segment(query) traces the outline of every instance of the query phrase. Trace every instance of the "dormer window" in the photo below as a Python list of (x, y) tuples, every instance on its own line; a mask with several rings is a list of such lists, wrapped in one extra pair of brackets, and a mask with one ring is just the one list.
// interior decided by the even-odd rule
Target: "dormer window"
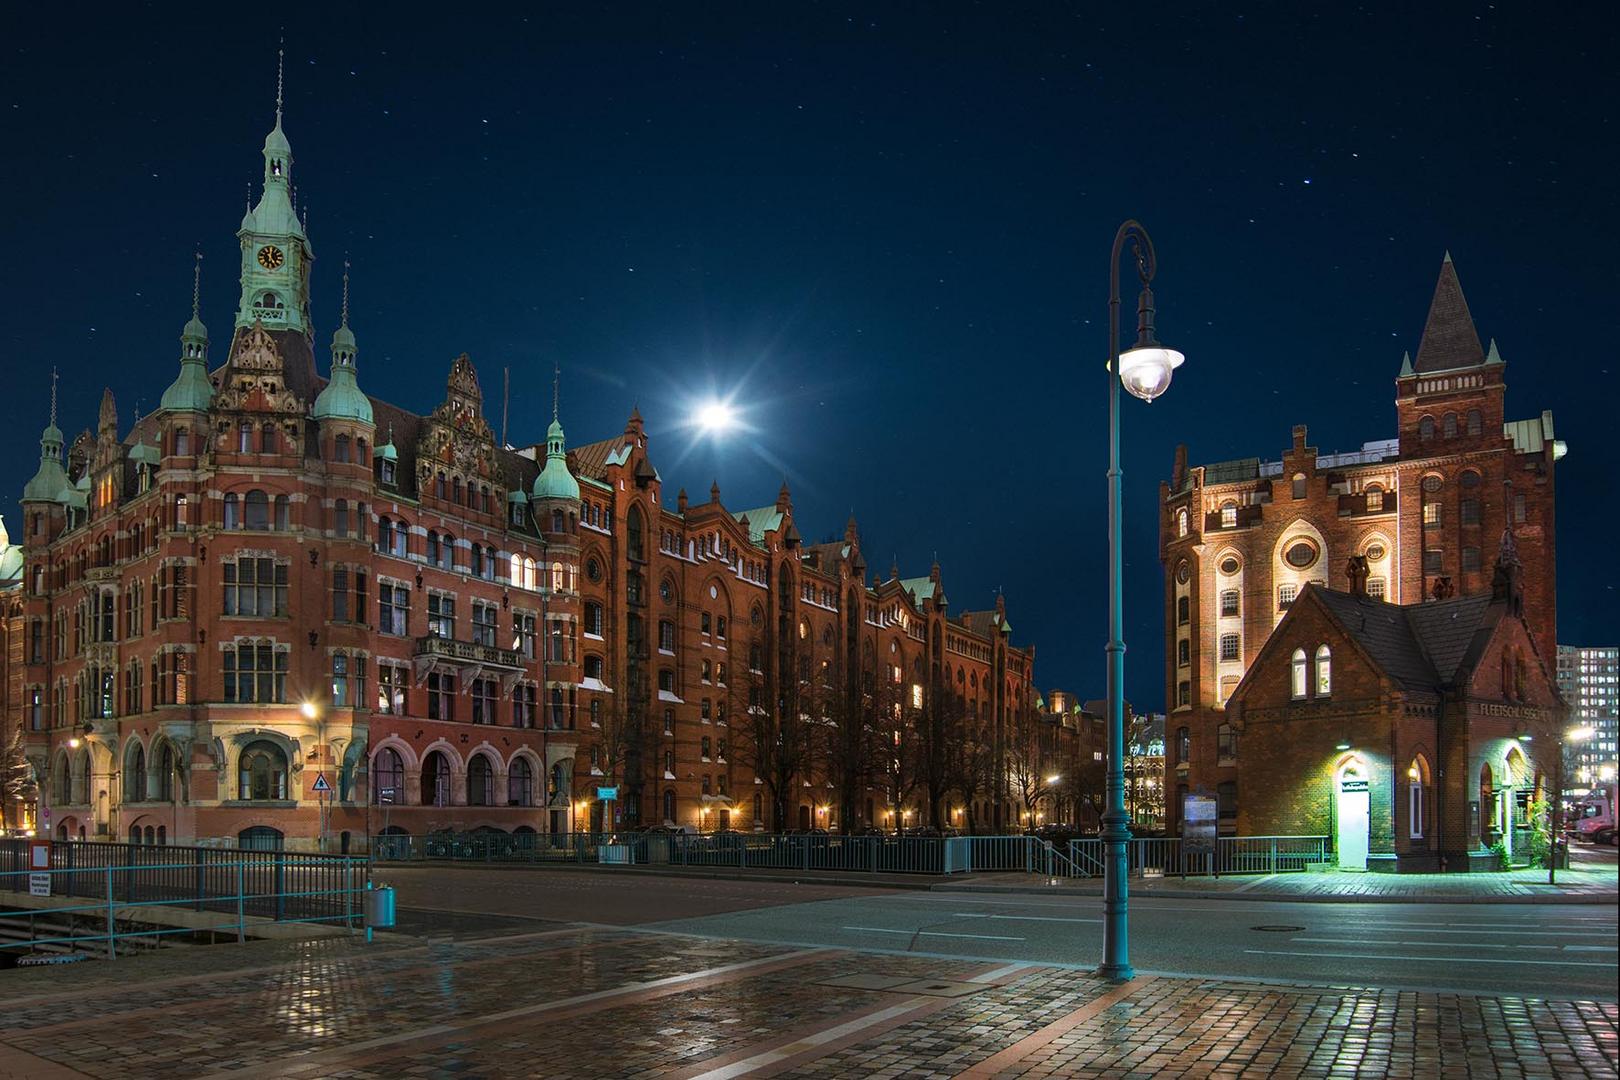
[(396, 464), (393, 460), (384, 459), (381, 464), (380, 472), (380, 476), (383, 483), (391, 485), (396, 484)]

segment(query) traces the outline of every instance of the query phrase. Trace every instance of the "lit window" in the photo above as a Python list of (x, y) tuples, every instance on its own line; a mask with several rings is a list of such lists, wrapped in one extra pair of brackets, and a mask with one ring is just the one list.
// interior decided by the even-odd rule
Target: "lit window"
[(1328, 696), (1331, 692), (1331, 656), (1329, 646), (1324, 643), (1317, 648), (1315, 656), (1316, 692), (1317, 696)]
[(1291, 660), (1291, 695), (1295, 700), (1304, 699), (1307, 695), (1307, 657), (1303, 648), (1294, 650)]
[(1220, 512), (1221, 516), (1221, 523), (1222, 527), (1235, 527), (1237, 524), (1237, 507), (1234, 503), (1222, 507)]
[(1298, 591), (1298, 585), (1294, 583), (1285, 583), (1278, 587), (1278, 603), (1279, 609), (1288, 609), (1297, 597)]

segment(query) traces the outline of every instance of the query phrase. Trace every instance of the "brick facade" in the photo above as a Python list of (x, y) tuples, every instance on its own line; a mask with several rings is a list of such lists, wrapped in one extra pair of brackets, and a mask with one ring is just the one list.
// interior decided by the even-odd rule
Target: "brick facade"
[[(1161, 486), (1160, 555), (1166, 570), (1165, 602), (1168, 813), (1174, 828), (1182, 794), (1236, 782), (1236, 762), (1219, 754), (1219, 730), (1228, 700), (1306, 583), (1343, 587), (1342, 567), (1352, 554), (1368, 558), (1370, 591), (1397, 603), (1488, 593), (1500, 538), (1509, 524), (1527, 571), (1523, 585), (1529, 629), (1543, 652), (1555, 644), (1553, 466), (1565, 449), (1553, 436), (1551, 413), (1512, 423), (1504, 418), (1505, 367), (1494, 344), (1481, 348), (1449, 255), (1442, 268), (1415, 363), (1408, 358), (1396, 380), (1396, 436), (1345, 454), (1323, 454), (1309, 444), (1305, 426), (1295, 426), (1291, 446), (1276, 460), (1247, 459), (1189, 467), (1184, 448), (1178, 448), (1172, 479)], [(1226, 814), (1221, 829), (1230, 833), (1242, 827), (1238, 815)]]

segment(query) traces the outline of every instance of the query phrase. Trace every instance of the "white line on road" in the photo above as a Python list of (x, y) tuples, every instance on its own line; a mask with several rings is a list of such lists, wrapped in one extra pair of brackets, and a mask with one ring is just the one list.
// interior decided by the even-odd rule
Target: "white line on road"
[(1405, 926), (1398, 924), (1385, 924), (1375, 927), (1365, 927), (1335, 923), (1323, 928), (1351, 932), (1362, 930), (1371, 931), (1375, 929), (1381, 931), (1409, 929), (1419, 929), (1423, 934), (1478, 935), (1519, 937), (1538, 936), (1566, 937), (1588, 936), (1588, 932), (1583, 930), (1512, 930), (1440, 929), (1427, 926)]
[(1001, 940), (1024, 941), (1023, 937), (996, 935), (985, 935), (899, 929), (878, 928), (855, 926), (844, 926), (840, 929), (852, 931), (907, 935), (994, 940)]
[(1598, 952), (1620, 952), (1620, 946), (1600, 945), (1565, 945), (1563, 948), (1567, 951)]
[[(1475, 949), (1509, 950), (1525, 949), (1558, 951), (1563, 947), (1557, 944), (1512, 944), (1477, 942), (1456, 942), (1452, 941), (1434, 942), (1383, 939), (1378, 944), (1387, 947), (1405, 947), (1448, 948), (1463, 945)], [(1307, 937), (1297, 936), (1289, 938), (1290, 942), (1348, 944), (1364, 944), (1367, 939), (1363, 937), (1346, 938), (1342, 937)]]
[(1021, 921), (1034, 921), (1088, 923), (1101, 924), (1103, 920), (1098, 918), (1059, 917), (1055, 916), (1028, 916), (1001, 914), (955, 913), (955, 917)]
[(1246, 949), (1245, 953), (1257, 955), (1274, 955), (1316, 958), (1341, 958), (1361, 960), (1392, 960), (1431, 963), (1438, 961), (1454, 963), (1530, 965), (1537, 966), (1572, 966), (1613, 968), (1613, 963), (1594, 963), (1563, 959), (1551, 960), (1524, 960), (1505, 958), (1492, 958), (1386, 955), (1379, 954), (1268, 950)]

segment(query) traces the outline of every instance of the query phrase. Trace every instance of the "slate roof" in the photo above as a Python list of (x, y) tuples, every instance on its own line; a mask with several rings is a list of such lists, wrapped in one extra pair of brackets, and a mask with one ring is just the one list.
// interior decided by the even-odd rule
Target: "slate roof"
[(1492, 597), (1487, 594), (1405, 606), (1324, 588), (1314, 583), (1306, 587), (1338, 623), (1388, 676), (1407, 688), (1436, 692), (1452, 683), (1474, 638), (1485, 625)]
[(609, 464), (617, 464), (625, 460), (621, 453), (627, 441), (627, 436), (620, 434), (607, 439), (581, 445), (569, 450), (568, 454), (574, 472), (578, 475), (605, 482)]
[(1479, 365), (1485, 361), (1485, 355), (1453, 265), (1449, 252), (1444, 259), (1414, 365), (1417, 374)]

